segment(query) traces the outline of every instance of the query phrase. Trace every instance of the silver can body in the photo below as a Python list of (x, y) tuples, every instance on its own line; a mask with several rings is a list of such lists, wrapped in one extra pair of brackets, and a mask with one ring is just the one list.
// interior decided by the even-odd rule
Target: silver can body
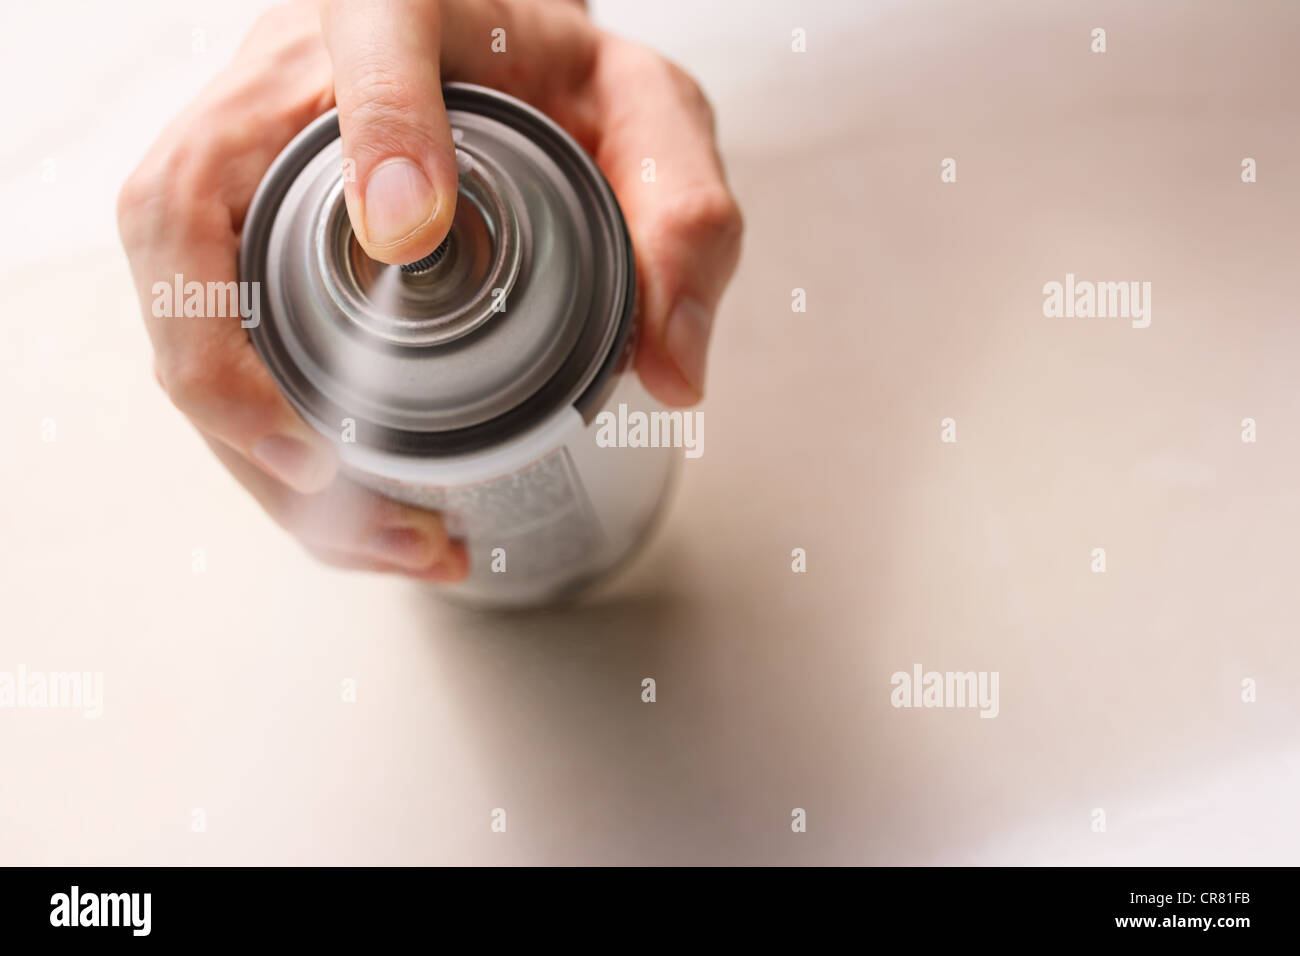
[(342, 193), (348, 166), (342, 155), (336, 113), (325, 114), (300, 134), (277, 158), (257, 191), (245, 223), (240, 255), (241, 280), (260, 283), (258, 323), (248, 333), (281, 388), (309, 423), (336, 442), (345, 471), (353, 479), (395, 499), (442, 512), (451, 535), (467, 542), (471, 567), (467, 581), (445, 587), (449, 594), (483, 605), (529, 606), (565, 598), (624, 563), (645, 539), (668, 495), (680, 452), (670, 447), (603, 447), (597, 440), (599, 413), (623, 405), (649, 412), (657, 408), (629, 370), (636, 293), (634, 261), (622, 214), (605, 179), (577, 144), (545, 116), (502, 93), (463, 84), (447, 84), (443, 91), (457, 149), (459, 188), (456, 214), (446, 242), (409, 272), (365, 257), (351, 230)]

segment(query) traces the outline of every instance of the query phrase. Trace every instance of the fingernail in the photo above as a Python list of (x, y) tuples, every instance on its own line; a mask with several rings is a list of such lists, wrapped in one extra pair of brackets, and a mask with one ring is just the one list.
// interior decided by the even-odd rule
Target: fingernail
[(333, 480), (336, 468), (333, 458), (325, 452), (316, 449), (296, 439), (276, 434), (262, 440), (251, 448), (252, 456), (282, 481), (300, 492), (309, 493), (321, 490)]
[(436, 199), (429, 179), (420, 167), (407, 158), (396, 158), (384, 162), (371, 172), (366, 184), (364, 218), (368, 241), (374, 245), (389, 245), (405, 238), (430, 219), (435, 209)]
[(364, 549), (371, 557), (414, 570), (426, 569), (434, 562), (435, 554), (433, 544), (428, 535), (413, 526), (381, 529), (373, 533), (363, 544)]
[(678, 302), (669, 317), (665, 337), (665, 343), (669, 355), (683, 376), (697, 393), (703, 394), (708, 342), (713, 318), (711, 311), (693, 299), (685, 298)]

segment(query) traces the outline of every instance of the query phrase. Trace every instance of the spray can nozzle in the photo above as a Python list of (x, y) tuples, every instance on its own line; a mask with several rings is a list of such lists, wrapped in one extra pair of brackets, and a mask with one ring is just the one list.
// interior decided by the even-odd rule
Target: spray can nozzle
[(420, 275), (426, 273), (439, 263), (445, 255), (450, 243), (450, 234), (448, 234), (433, 252), (412, 263), (404, 264), (399, 267), (401, 272), (410, 275)]

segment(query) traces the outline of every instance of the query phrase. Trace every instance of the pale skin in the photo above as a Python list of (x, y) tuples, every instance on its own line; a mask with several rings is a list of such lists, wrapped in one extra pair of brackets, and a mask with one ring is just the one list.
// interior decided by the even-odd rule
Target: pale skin
[[(440, 82), (461, 80), (493, 87), (525, 100), (557, 121), (591, 154), (610, 182), (625, 213), (638, 264), (640, 330), (635, 370), (650, 393), (670, 406), (693, 405), (703, 396), (707, 347), (715, 310), (738, 261), (742, 223), (716, 151), (712, 111), (695, 82), (660, 55), (594, 27), (581, 5), (562, 0), (330, 0), (280, 6), (262, 15), (232, 62), (186, 111), (172, 121), (124, 186), (118, 201), (118, 221), (154, 349), (157, 380), (225, 465), (275, 520), (322, 560), (335, 566), (399, 573), (427, 580), (456, 581), (468, 571), (464, 545), (449, 538), (439, 516), (368, 492), (339, 473), (334, 445), (303, 421), (279, 391), (237, 320), (154, 317), (152, 284), (181, 272), (186, 281), (235, 281), (240, 229), (258, 183), (278, 153), (310, 120), (338, 105), (344, 156), (355, 162), (355, 180), (346, 184), (346, 201), (355, 234), (371, 257), (398, 265), (431, 253), (445, 235), (455, 210), (456, 165)], [(655, 182), (641, 178), (644, 158), (655, 159)], [(505, 29), (506, 53), (491, 51), (497, 29)]]

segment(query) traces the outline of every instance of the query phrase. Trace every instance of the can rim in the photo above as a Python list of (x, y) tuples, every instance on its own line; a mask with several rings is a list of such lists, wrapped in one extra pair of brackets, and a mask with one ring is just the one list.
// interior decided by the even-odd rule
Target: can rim
[[(460, 109), (485, 115), (524, 132), (536, 141), (549, 141), (556, 153), (575, 163), (586, 177), (622, 248), (624, 280), (621, 303), (616, 301), (612, 309), (616, 314), (595, 354), (573, 386), (557, 374), (524, 401), (496, 417), (477, 424), (441, 431), (407, 431), (372, 422), (358, 432), (358, 440), (388, 453), (429, 457), (455, 456), (504, 444), (565, 408), (574, 407), (589, 424), (614, 385), (614, 376), (629, 356), (637, 299), (635, 257), (625, 219), (610, 185), (594, 161), (568, 133), (534, 107), (504, 93), (479, 85), (455, 82), (442, 86), (448, 111)], [(296, 373), (276, 330), (264, 281), (266, 252), (277, 210), (299, 173), (318, 152), (340, 136), (336, 108), (316, 118), (278, 154), (257, 188), (245, 218), (239, 255), (239, 279), (258, 283), (260, 321), (247, 331), (255, 348), (294, 407), (313, 427), (328, 437), (337, 436), (337, 428), (317, 415), (318, 407), (335, 403)]]

